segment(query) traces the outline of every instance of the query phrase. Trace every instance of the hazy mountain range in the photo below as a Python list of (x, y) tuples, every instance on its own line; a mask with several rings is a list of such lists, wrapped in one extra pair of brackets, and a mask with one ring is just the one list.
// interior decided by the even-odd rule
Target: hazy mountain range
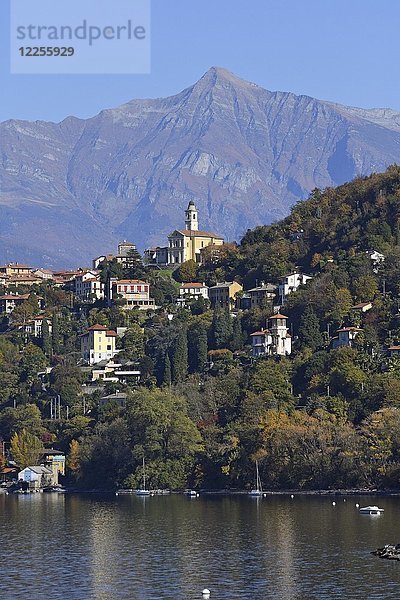
[(115, 251), (119, 239), (129, 239), (141, 249), (154, 244), (164, 244), (166, 235), (184, 224), (183, 212), (191, 198), (199, 208), (200, 228), (225, 235), (228, 240), (239, 239), (247, 228), (275, 220), (287, 214), (290, 206), (316, 188), (340, 184), (357, 176), (383, 170), (390, 164), (400, 161), (400, 114), (390, 109), (358, 109), (283, 92), (271, 92), (240, 79), (222, 68), (212, 68), (196, 83), (173, 97), (145, 100), (133, 100), (117, 108), (106, 110), (87, 120), (70, 117), (59, 123), (10, 120), (0, 124), (0, 261), (18, 260), (39, 266), (57, 267), (86, 265), (96, 255)]

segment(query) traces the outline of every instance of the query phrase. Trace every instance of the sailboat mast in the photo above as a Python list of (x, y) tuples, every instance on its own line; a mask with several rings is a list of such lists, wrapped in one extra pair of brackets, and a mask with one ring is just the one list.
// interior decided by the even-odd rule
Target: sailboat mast
[(142, 461), (143, 467), (143, 488), (145, 491), (146, 487), (146, 483), (145, 466), (145, 460), (143, 455), (143, 463)]

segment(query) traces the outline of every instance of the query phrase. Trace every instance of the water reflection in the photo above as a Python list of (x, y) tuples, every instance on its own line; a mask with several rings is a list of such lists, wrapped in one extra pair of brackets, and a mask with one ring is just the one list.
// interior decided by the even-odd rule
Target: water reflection
[[(385, 543), (400, 541), (399, 520), (400, 498), (385, 498), (379, 500), (386, 512), (379, 520), (360, 515), (355, 507), (357, 499), (339, 500), (334, 508), (330, 499), (322, 497), (269, 497), (265, 499), (206, 497), (192, 501), (181, 496), (140, 498), (134, 496), (106, 497), (48, 495), (4, 496), (0, 496), (0, 545), (1, 599), (36, 598), (115, 600), (120, 599), (192, 599), (201, 597), (201, 589), (210, 588), (212, 599), (276, 599), (321, 598), (398, 599), (400, 595), (400, 564), (373, 558), (368, 552)], [(362, 504), (375, 504), (377, 499), (362, 498)]]

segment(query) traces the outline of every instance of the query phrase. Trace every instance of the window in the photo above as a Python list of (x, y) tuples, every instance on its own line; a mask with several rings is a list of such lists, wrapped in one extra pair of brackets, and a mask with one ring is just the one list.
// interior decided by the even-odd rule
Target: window
[(107, 344), (107, 350), (111, 350), (112, 348), (113, 347), (109, 344), (108, 346)]

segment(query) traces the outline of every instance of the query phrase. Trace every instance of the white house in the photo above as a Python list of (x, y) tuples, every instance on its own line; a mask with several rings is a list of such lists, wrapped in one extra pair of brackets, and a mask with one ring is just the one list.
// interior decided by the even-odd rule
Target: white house
[(204, 299), (208, 299), (208, 287), (203, 283), (199, 283), (193, 282), (191, 283), (185, 283), (180, 285), (179, 292), (179, 296), (177, 302), (182, 305), (185, 305), (185, 301), (188, 299), (197, 299), (202, 296)]
[(337, 330), (337, 334), (332, 340), (332, 348), (335, 349), (341, 347), (350, 347), (354, 345), (354, 341), (359, 333), (363, 330), (357, 327), (345, 327)]
[[(33, 336), (33, 337), (40, 338), (42, 337), (42, 333), (43, 321), (46, 317), (42, 316), (37, 316), (30, 320), (21, 328), (25, 331), (24, 332)], [(49, 329), (49, 333), (52, 334), (52, 322), (50, 318), (46, 318)]]
[(83, 302), (89, 302), (94, 303), (95, 301), (104, 299), (104, 284), (100, 280), (100, 275), (93, 271), (89, 271), (81, 274), (75, 277), (75, 283), (74, 294)]
[(18, 473), (18, 480), (21, 482), (27, 483), (30, 490), (38, 490), (44, 487), (57, 484), (58, 482), (58, 476), (56, 481), (52, 470), (44, 466), (40, 465), (41, 466), (28, 466)]
[(284, 304), (287, 296), (291, 293), (296, 291), (302, 285), (303, 285), (313, 277), (306, 275), (299, 272), (293, 272), (281, 278), (280, 277), (278, 291), (280, 304)]
[(269, 329), (257, 331), (251, 334), (252, 342), (252, 356), (256, 358), (260, 356), (271, 355), (276, 355), (285, 356), (290, 355), (292, 350), (291, 343), (291, 337), (288, 331), (286, 316), (278, 313), (274, 315), (268, 320), (269, 324)]

